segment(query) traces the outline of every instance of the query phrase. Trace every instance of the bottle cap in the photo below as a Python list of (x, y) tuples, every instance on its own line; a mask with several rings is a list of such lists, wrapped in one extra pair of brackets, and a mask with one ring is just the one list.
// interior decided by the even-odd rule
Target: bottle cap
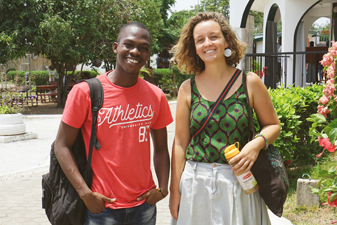
[(237, 142), (234, 143), (236, 144), (233, 144), (227, 147), (226, 148), (224, 153), (227, 160), (231, 158), (240, 153), (239, 148), (238, 150), (239, 146), (239, 143)]

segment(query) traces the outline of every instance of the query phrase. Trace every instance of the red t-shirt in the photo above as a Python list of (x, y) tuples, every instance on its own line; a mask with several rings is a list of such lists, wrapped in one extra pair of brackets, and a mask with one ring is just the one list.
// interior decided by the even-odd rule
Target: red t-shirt
[[(104, 98), (103, 105), (98, 114), (97, 123), (97, 138), (102, 147), (97, 151), (94, 147), (92, 158), (92, 166), (93, 174), (92, 191), (100, 193), (110, 198), (116, 198), (116, 202), (112, 203), (106, 203), (106, 207), (115, 209), (120, 208), (130, 208), (141, 204), (145, 201), (140, 202), (135, 199), (155, 187), (151, 170), (150, 129), (160, 129), (165, 127), (173, 121), (170, 109), (166, 98), (162, 90), (140, 78), (138, 80), (137, 84), (132, 87), (125, 88), (112, 84), (107, 77), (107, 73), (98, 77), (102, 84), (104, 92)], [(89, 91), (89, 86), (84, 82), (74, 86), (69, 94), (62, 117), (63, 122), (73, 127), (81, 129), (85, 142), (87, 156), (89, 146), (92, 120), (91, 105)]]

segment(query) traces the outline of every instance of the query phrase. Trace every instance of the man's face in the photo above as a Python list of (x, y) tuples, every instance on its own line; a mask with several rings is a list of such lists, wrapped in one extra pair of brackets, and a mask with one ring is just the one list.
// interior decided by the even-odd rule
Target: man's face
[(124, 28), (119, 35), (119, 42), (113, 44), (113, 49), (115, 54), (117, 54), (117, 69), (122, 72), (125, 72), (131, 74), (139, 73), (139, 71), (146, 63), (150, 56), (150, 37), (149, 33), (145, 29), (134, 26), (130, 26)]

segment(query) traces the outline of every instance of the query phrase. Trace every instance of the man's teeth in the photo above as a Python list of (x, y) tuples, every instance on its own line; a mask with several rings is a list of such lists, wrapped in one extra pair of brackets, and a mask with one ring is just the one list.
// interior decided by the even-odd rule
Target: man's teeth
[(139, 63), (139, 61), (131, 59), (127, 59), (127, 61), (134, 63)]

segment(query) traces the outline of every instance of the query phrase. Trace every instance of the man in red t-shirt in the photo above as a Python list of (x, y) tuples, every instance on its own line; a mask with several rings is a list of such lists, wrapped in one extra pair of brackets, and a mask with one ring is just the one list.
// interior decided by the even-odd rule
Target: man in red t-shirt
[[(92, 118), (89, 86), (84, 82), (74, 86), (68, 97), (55, 143), (55, 154), (64, 172), (84, 202), (88, 210), (85, 224), (89, 225), (120, 224), (135, 224), (154, 225), (156, 221), (156, 203), (168, 194), (169, 158), (167, 143), (167, 132), (166, 128), (173, 120), (165, 94), (157, 87), (147, 82), (138, 76), (140, 70), (149, 58), (151, 37), (149, 30), (143, 24), (135, 22), (126, 24), (121, 28), (117, 41), (113, 45), (114, 54), (117, 54), (116, 69), (99, 76), (98, 78), (102, 83), (104, 95), (103, 105), (98, 114), (97, 123), (97, 132), (96, 136), (102, 147), (98, 150), (93, 149), (92, 162), (93, 179), (91, 190), (87, 186), (78, 170), (70, 150), (77, 137), (77, 132), (81, 129), (85, 143), (87, 156), (90, 141), (91, 123)], [(153, 158), (159, 187), (157, 190), (152, 176), (151, 169), (150, 132), (153, 142), (154, 149)]]

